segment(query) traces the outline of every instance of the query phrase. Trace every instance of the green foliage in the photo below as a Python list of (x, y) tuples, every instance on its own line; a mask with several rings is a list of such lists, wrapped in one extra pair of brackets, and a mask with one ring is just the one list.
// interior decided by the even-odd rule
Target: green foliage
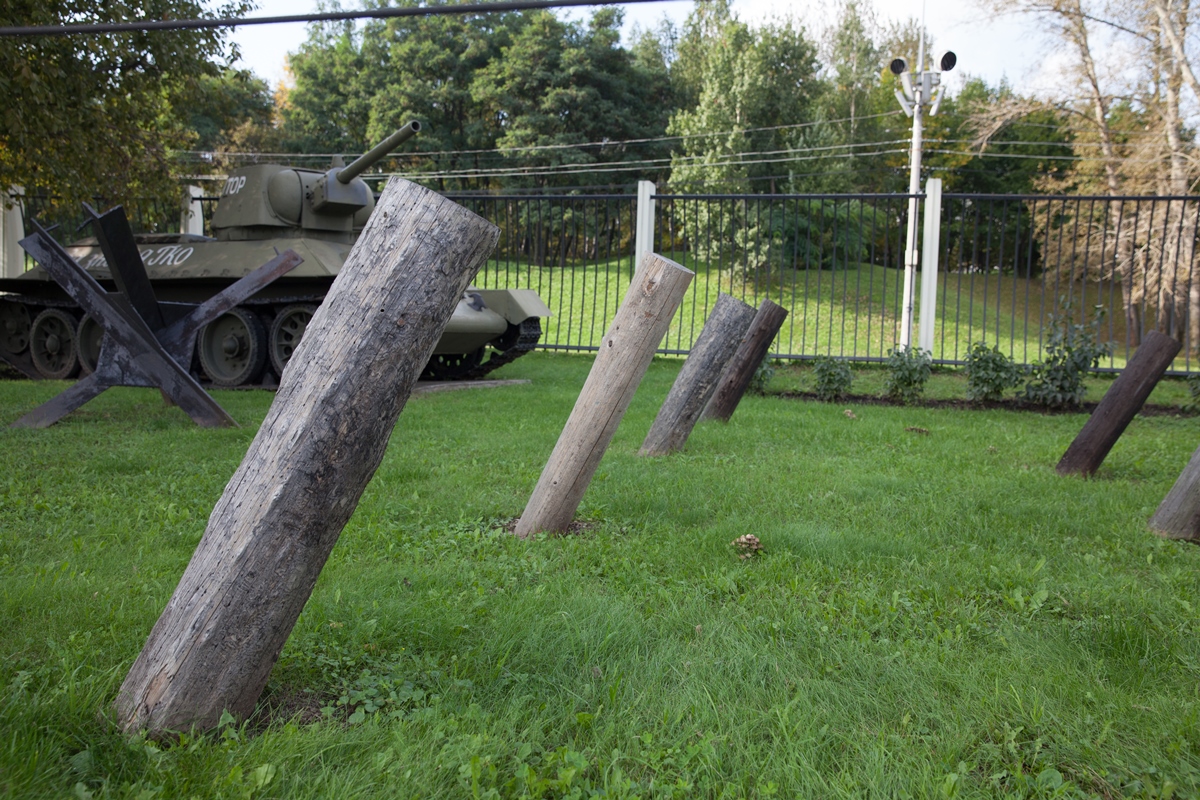
[(679, 204), (675, 206), (679, 229), (689, 235), (689, 244), (697, 259), (729, 266), (746, 282), (763, 287), (785, 271), (809, 269), (853, 269), (868, 260), (873, 247), (882, 242), (872, 241), (871, 233), (883, 238), (887, 229), (886, 211), (855, 199), (808, 198), (792, 202), (761, 204), (753, 199), (736, 200), (728, 204)]
[(273, 124), (274, 104), (270, 88), (265, 81), (246, 71), (225, 68), (218, 76), (201, 76), (196, 100), (188, 106), (189, 125), (197, 137), (192, 146), (195, 150), (211, 151), (232, 145), (237, 129), (244, 126), (250, 128), (267, 128)]
[[(361, 31), (347, 25), (314, 26), (306, 43), (290, 61), (296, 81), (282, 110), (283, 134), (292, 147), (309, 151), (359, 152), (414, 117), (427, 125), (402, 157), (409, 174), (502, 168), (510, 173), (498, 183), (507, 187), (571, 185), (611, 181), (608, 171), (588, 172), (588, 164), (654, 157), (654, 148), (631, 149), (623, 144), (597, 145), (593, 143), (662, 136), (672, 104), (666, 66), (653, 42), (643, 40), (634, 52), (620, 46), (621, 10), (606, 7), (584, 22), (564, 20), (548, 12), (405, 18), (367, 24)], [(434, 178), (442, 189), (492, 187), (491, 178)], [(548, 171), (562, 167), (580, 170), (554, 178)]]
[(1044, 347), (1045, 358), (1032, 364), (1024, 398), (1033, 403), (1050, 407), (1076, 406), (1082, 403), (1085, 392), (1084, 380), (1089, 372), (1098, 366), (1101, 358), (1111, 356), (1114, 347), (1111, 342), (1099, 344), (1098, 340), (1106, 313), (1102, 306), (1097, 306), (1091, 323), (1073, 321), (1071, 302), (1066, 298), (1061, 298), (1057, 312), (1049, 316)]
[(885, 385), (885, 396), (909, 404), (917, 402), (923, 394), (925, 385), (931, 375), (932, 359), (930, 352), (911, 346), (907, 349), (896, 347), (890, 350), (886, 362), (888, 373)]
[(841, 398), (849, 393), (853, 377), (850, 367), (846, 361), (828, 356), (818, 356), (813, 360), (814, 390), (819, 399), (828, 402)]
[(421, 658), (408, 656), (402, 651), (396, 655), (376, 652), (376, 646), (368, 644), (358, 651), (333, 641), (321, 641), (311, 648), (302, 648), (294, 657), (293, 666), (302, 670), (308, 662), (317, 671), (319, 684), (326, 687), (327, 701), (321, 711), (326, 717), (338, 714), (350, 724), (358, 724), (374, 713), (392, 719), (401, 718), (408, 712), (438, 700), (437, 688), (444, 678), (436, 662), (424, 664)]
[[(476, 76), (471, 89), (487, 117), (504, 121), (496, 146), (506, 162), (528, 168), (566, 166), (582, 167), (599, 162), (618, 162), (640, 157), (623, 145), (579, 147), (587, 143), (645, 138), (662, 135), (666, 122), (665, 72), (651, 71), (620, 46), (621, 10), (608, 7), (595, 12), (587, 26), (565, 22), (548, 12), (535, 13), (498, 60), (493, 61)], [(558, 182), (574, 185), (591, 180), (607, 181), (606, 172), (589, 179), (585, 170), (562, 177)], [(528, 184), (541, 187), (556, 182), (545, 174), (535, 174)], [(525, 149), (534, 146), (553, 146), (557, 149), (536, 152)], [(524, 185), (520, 179), (508, 181), (508, 185)]]
[[(205, 99), (204, 78), (218, 75), (218, 62), (229, 58), (228, 29), (168, 32), (146, 32), (83, 36), (48, 36), (8, 39), (0, 49), (0, 93), (5, 99), (5, 111), (0, 117), (0, 186), (21, 185), (31, 192), (46, 191), (72, 206), (101, 193), (110, 203), (158, 196), (177, 200), (178, 192), (171, 149), (186, 147), (194, 136), (186, 127), (190, 106)], [(67, 23), (126, 22), (130, 20), (229, 17), (243, 16), (254, 4), (235, 0), (211, 9), (194, 0), (147, 0), (137, 3), (82, 3), (71, 0), (16, 0), (0, 7), (0, 25), (59, 25)]]
[(765, 395), (768, 387), (776, 371), (768, 354), (756, 369), (748, 386), (748, 390), (754, 394), (761, 395)]
[(1182, 405), (1182, 410), (1189, 412), (1193, 412), (1200, 411), (1200, 373), (1192, 373), (1187, 376), (1186, 380), (1186, 384), (1190, 399)]
[(975, 402), (1001, 400), (1006, 391), (1017, 386), (1025, 375), (1025, 370), (1000, 350), (997, 345), (989, 349), (983, 341), (973, 344), (967, 355), (964, 371), (967, 377), (967, 399)]
[(695, 104), (676, 109), (667, 132), (682, 137), (672, 157), (671, 186), (686, 190), (716, 188), (725, 191), (769, 191), (771, 185), (762, 179), (779, 174), (778, 165), (740, 156), (763, 152), (785, 151), (797, 141), (795, 129), (784, 129), (794, 121), (812, 118), (815, 98), (824, 90), (818, 75), (817, 49), (802, 29), (791, 22), (766, 24), (754, 29), (732, 15), (727, 2), (699, 3), (685, 25), (678, 70), (685, 87), (678, 90), (679, 97), (696, 97)]

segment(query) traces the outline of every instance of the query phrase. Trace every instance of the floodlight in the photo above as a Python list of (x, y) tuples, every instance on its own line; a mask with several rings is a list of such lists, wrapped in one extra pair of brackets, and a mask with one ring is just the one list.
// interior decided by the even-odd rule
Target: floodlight
[(956, 54), (952, 51), (946, 50), (938, 58), (936, 63), (937, 63), (941, 71), (951, 71), (955, 66), (957, 62)]
[(889, 63), (889, 69), (893, 74), (898, 76), (907, 71), (908, 67), (905, 59), (901, 57), (896, 57)]

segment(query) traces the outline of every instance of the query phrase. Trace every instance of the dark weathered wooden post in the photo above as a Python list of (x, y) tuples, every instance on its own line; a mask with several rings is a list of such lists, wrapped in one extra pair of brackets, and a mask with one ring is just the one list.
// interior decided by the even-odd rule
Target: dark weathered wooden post
[(766, 298), (760, 306), (748, 332), (718, 383), (716, 390), (701, 418), (728, 421), (738, 406), (756, 371), (766, 356), (789, 311)]
[(695, 425), (717, 387), (717, 383), (746, 334), (755, 316), (755, 308), (729, 295), (721, 293), (714, 307), (657, 416), (639, 452), (643, 456), (663, 455), (682, 449)]
[(499, 231), (487, 221), (433, 192), (406, 181), (392, 180), (293, 356), (270, 409), (246, 455), (212, 512), (204, 535), (175, 592), (122, 685), (115, 704), (124, 730), (157, 732), (216, 726), (224, 710), (242, 718), (250, 713), (324, 563), (380, 461), (397, 418), (463, 292), (496, 243)]
[(1181, 348), (1181, 344), (1174, 339), (1157, 331), (1150, 331), (1064, 454), (1057, 466), (1057, 473), (1091, 475), (1095, 473), (1128, 425), (1140, 410), (1154, 388)]
[(594, 473), (659, 345), (694, 274), (680, 265), (650, 252), (642, 260), (622, 304), (602, 342), (600, 350), (569, 418), (514, 531), (520, 537), (542, 531), (565, 531), (570, 524)]
[(1200, 449), (1197, 449), (1175, 483), (1150, 520), (1149, 525), (1152, 531), (1165, 538), (1186, 540), (1200, 542)]

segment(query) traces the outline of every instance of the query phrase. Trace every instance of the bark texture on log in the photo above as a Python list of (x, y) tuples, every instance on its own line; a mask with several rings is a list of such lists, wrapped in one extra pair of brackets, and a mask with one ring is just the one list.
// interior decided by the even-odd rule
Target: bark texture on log
[(727, 422), (738, 406), (756, 371), (766, 356), (788, 313), (786, 309), (765, 298), (760, 306), (747, 334), (719, 381), (716, 391), (702, 415), (701, 419), (716, 419)]
[(499, 229), (476, 215), (415, 183), (392, 179), (294, 354), (266, 418), (210, 517), (206, 531), (177, 588), (122, 685), (115, 703), (124, 730), (158, 732), (215, 727), (224, 709), (241, 718), (251, 712), (274, 664), (327, 558), (382, 457), (399, 414), (463, 292), (496, 243)]
[(639, 452), (642, 456), (658, 456), (681, 450), (717, 387), (718, 382), (745, 336), (755, 316), (754, 307), (722, 292), (657, 416)]
[(588, 485), (667, 329), (695, 273), (652, 252), (644, 257), (608, 332), (569, 418), (514, 531), (516, 535), (524, 537), (540, 531), (565, 531), (572, 521)]
[(1178, 539), (1200, 542), (1200, 449), (1196, 449), (1185, 468), (1150, 520), (1149, 527), (1157, 534), (1165, 538)]
[(1057, 465), (1057, 473), (1091, 475), (1095, 473), (1129, 424), (1141, 409), (1153, 389), (1180, 350), (1180, 342), (1157, 331), (1150, 331), (1067, 450)]

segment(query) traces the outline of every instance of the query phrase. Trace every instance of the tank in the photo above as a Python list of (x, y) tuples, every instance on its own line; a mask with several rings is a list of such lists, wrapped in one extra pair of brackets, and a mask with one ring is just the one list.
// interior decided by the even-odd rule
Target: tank
[[(222, 387), (272, 385), (282, 373), (309, 323), (375, 206), (374, 194), (359, 175), (421, 129), (414, 120), (347, 166), (338, 157), (326, 172), (274, 164), (256, 164), (237, 169), (227, 177), (211, 221), (213, 237), (185, 234), (145, 234), (135, 237), (158, 300), (198, 304), (286, 249), (295, 250), (305, 262), (246, 301), (209, 324), (198, 334), (193, 370), (201, 380)], [(0, 279), (0, 358), (27, 352), (40, 378), (66, 379), (95, 369), (103, 333), (95, 322), (83, 314), (42, 268), (38, 267), (17, 278)], [(541, 336), (540, 319), (551, 313), (533, 290), (483, 290), (471, 287), (459, 302), (421, 377), (431, 380), (471, 379), (480, 377), (534, 348)], [(108, 290), (115, 288), (109, 268), (95, 238), (74, 242), (65, 249)]]

